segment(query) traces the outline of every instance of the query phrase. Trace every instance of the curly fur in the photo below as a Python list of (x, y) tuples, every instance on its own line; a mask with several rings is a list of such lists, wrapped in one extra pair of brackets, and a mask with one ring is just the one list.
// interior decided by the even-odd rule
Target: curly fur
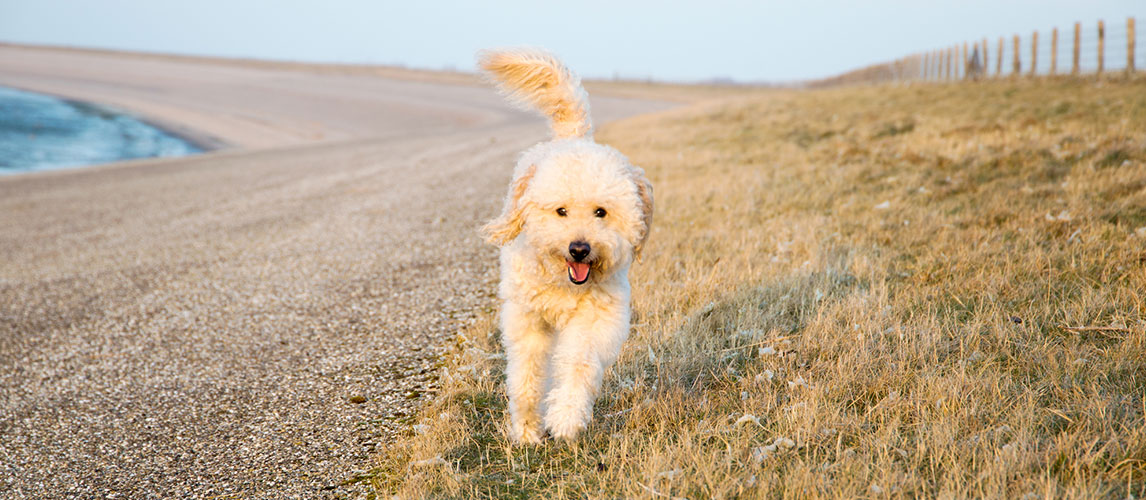
[(549, 119), (554, 139), (591, 136), (592, 126), (589, 115), (589, 106), (587, 94), (581, 86), (580, 79), (565, 67), (555, 56), (537, 49), (508, 49), (479, 52), (479, 66), (505, 96), (516, 105), (528, 110), (536, 110)]
[[(577, 77), (550, 54), (527, 48), (482, 53), (479, 64), (511, 100), (532, 106), (549, 118), (554, 139), (531, 147), (519, 158), (502, 213), (483, 228), (489, 241), (500, 246), (501, 281), (499, 286), (502, 338), (507, 354), (507, 392), (509, 397), (510, 435), (516, 442), (539, 443), (546, 430), (555, 438), (572, 439), (588, 425), (605, 370), (615, 361), (630, 329), (630, 301), (629, 268), (648, 238), (653, 212), (653, 190), (642, 169), (633, 165), (620, 152), (592, 141), (587, 99)], [(588, 273), (583, 284), (573, 283), (572, 242), (588, 243)]]

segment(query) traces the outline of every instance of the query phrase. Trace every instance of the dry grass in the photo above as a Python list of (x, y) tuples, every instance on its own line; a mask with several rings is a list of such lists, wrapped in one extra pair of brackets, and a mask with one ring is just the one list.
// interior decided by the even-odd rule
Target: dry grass
[(486, 498), (846, 498), (920, 497), (965, 498), (1123, 497), (1146, 494), (1146, 309), (1146, 88), (1141, 81), (1051, 81), (900, 88), (886, 87), (776, 94), (768, 98), (704, 104), (608, 126), (599, 135), (649, 169), (657, 190), (658, 216), (644, 262), (634, 269), (635, 332), (606, 380), (589, 432), (576, 443), (513, 448), (506, 440), (501, 360), (491, 319), (469, 330), (445, 366), (443, 393), (422, 414), (410, 436), (386, 450), (370, 478), (382, 496)]

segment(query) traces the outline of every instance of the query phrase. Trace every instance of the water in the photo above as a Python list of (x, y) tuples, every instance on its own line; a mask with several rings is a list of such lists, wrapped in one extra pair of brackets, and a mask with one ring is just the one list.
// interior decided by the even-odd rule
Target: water
[(0, 175), (30, 171), (77, 167), (137, 158), (184, 156), (201, 152), (201, 148), (131, 116), (90, 104), (8, 88), (0, 87)]

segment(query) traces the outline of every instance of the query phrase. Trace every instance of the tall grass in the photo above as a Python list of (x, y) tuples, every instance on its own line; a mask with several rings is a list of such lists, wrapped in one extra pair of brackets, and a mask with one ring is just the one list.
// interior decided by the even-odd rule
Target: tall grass
[(634, 329), (620, 360), (607, 376), (589, 431), (576, 443), (515, 447), (506, 440), (502, 368), (492, 315), (465, 333), (443, 369), (443, 392), (424, 411), (411, 435), (386, 449), (370, 479), (382, 496), (479, 498), (845, 498), (922, 497), (967, 498), (1124, 497), (1146, 493), (1146, 82), (1140, 80), (1005, 81), (953, 86), (883, 87), (784, 93), (742, 100), (704, 103), (681, 110), (628, 120), (605, 128), (598, 135), (647, 168), (656, 188), (658, 215), (644, 261), (634, 268)]

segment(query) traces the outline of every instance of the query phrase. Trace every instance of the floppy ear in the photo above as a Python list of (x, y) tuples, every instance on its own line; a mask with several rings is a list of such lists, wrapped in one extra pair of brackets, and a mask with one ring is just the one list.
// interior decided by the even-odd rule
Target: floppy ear
[(488, 242), (499, 246), (503, 246), (513, 241), (523, 229), (524, 221), (523, 206), (521, 199), (536, 171), (536, 165), (530, 165), (519, 177), (512, 182), (501, 215), (487, 223), (482, 230)]
[(639, 208), (641, 212), (641, 225), (640, 232), (634, 247), (634, 254), (639, 261), (641, 251), (648, 238), (652, 222), (654, 209), (653, 200), (653, 189), (651, 184), (644, 174), (643, 169), (632, 165), (631, 170), (631, 178), (637, 188), (637, 192), (639, 199)]

